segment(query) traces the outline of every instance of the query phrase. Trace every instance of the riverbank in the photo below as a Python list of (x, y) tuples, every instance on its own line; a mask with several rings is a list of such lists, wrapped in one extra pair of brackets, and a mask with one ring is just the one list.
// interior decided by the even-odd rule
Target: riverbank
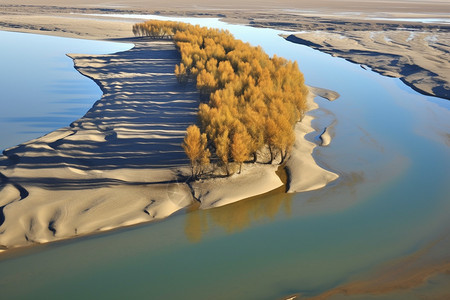
[[(181, 146), (187, 126), (195, 122), (199, 96), (194, 84), (180, 85), (172, 71), (179, 59), (177, 51), (172, 41), (147, 41), (135, 38), (135, 47), (130, 50), (108, 55), (80, 55), (70, 54), (78, 71), (96, 82), (105, 94), (84, 116), (66, 127), (31, 141), (6, 150), (0, 161), (0, 172), (2, 176), (2, 188), (0, 195), (2, 214), (0, 245), (5, 249), (53, 241), (164, 218), (179, 210), (187, 207), (197, 200), (201, 202), (201, 208), (217, 207), (270, 191), (277, 188), (283, 184), (275, 172), (278, 166), (259, 164), (246, 166), (242, 175), (236, 174), (229, 178), (209, 179), (187, 185), (188, 161)], [(308, 152), (300, 149), (292, 151), (289, 169), (296, 170), (298, 162), (293, 163), (294, 157), (315, 166), (312, 150), (315, 144), (305, 141), (304, 135), (315, 130), (310, 127), (311, 118), (307, 115), (302, 123), (303, 128), (297, 135), (297, 141), (308, 143)], [(338, 177), (319, 177), (325, 179), (319, 182), (307, 182), (295, 192), (317, 188)], [(291, 176), (290, 182), (304, 182), (307, 177), (300, 174)], [(312, 174), (328, 172), (317, 166), (317, 170), (301, 169)], [(312, 93), (309, 100), (311, 108), (316, 108), (312, 103)]]

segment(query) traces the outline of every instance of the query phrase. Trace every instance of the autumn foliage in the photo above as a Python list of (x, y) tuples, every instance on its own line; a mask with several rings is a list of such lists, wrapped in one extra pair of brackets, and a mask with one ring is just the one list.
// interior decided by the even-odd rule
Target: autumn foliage
[[(200, 104), (198, 113), (200, 128), (189, 127), (183, 146), (192, 163), (194, 175), (202, 164), (202, 157), (212, 155), (225, 170), (230, 175), (229, 163), (234, 162), (240, 166), (246, 161), (263, 161), (265, 152), (271, 155), (267, 162), (284, 162), (295, 140), (293, 127), (302, 118), (306, 110), (306, 99), (308, 92), (303, 76), (298, 67), (297, 63), (275, 56), (271, 58), (259, 47), (255, 47), (236, 39), (226, 30), (213, 29), (176, 22), (149, 21), (134, 25), (133, 32), (139, 36), (162, 37), (172, 36), (181, 55), (181, 63), (175, 67), (175, 75), (181, 83), (190, 79), (195, 80), (198, 89), (204, 101)], [(202, 154), (197, 154), (199, 150)]]
[(209, 164), (210, 152), (207, 148), (207, 138), (205, 133), (201, 134), (199, 128), (195, 125), (191, 125), (187, 128), (187, 132), (182, 145), (187, 155), (191, 162), (192, 177), (196, 177), (203, 173), (203, 168)]

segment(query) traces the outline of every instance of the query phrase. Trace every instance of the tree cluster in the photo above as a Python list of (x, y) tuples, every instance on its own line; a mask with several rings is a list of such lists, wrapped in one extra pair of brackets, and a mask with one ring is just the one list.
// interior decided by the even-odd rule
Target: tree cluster
[(153, 20), (151, 21), (134, 24), (132, 28), (132, 31), (135, 36), (142, 36), (154, 38), (173, 38), (173, 35), (178, 31), (182, 30), (186, 30), (189, 25), (185, 23), (168, 21), (163, 21)]
[[(233, 162), (238, 164), (240, 169), (243, 162), (251, 159), (255, 162), (260, 160), (259, 156), (266, 148), (270, 154), (270, 164), (279, 157), (280, 164), (284, 161), (295, 140), (293, 128), (296, 122), (302, 118), (306, 110), (306, 99), (308, 92), (303, 76), (298, 67), (297, 63), (275, 56), (271, 58), (259, 47), (255, 47), (234, 38), (228, 31), (173, 22), (150, 21), (134, 26), (140, 29), (133, 32), (138, 35), (145, 35), (149, 29), (152, 33), (161, 32), (165, 35), (173, 32), (173, 38), (181, 55), (181, 63), (175, 67), (175, 74), (180, 82), (194, 79), (204, 101), (199, 105), (199, 129), (195, 124), (189, 127), (183, 146), (195, 170), (203, 163), (208, 163), (209, 159), (199, 160), (195, 157), (209, 157), (210, 153), (225, 169), (228, 176), (230, 172), (229, 164)], [(191, 144), (200, 144), (198, 156), (191, 154)], [(198, 142), (193, 143), (194, 138)]]

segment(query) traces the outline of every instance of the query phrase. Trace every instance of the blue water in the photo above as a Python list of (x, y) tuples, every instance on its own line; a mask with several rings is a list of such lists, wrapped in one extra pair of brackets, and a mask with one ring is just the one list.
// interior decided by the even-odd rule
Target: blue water
[(392, 21), (407, 22), (411, 22), (430, 23), (445, 24), (449, 24), (450, 22), (450, 18), (412, 18), (414, 17), (408, 18), (386, 18), (376, 17), (374, 18), (370, 18), (373, 20)]
[(438, 237), (443, 229), (449, 228), (450, 195), (450, 156), (449, 151), (450, 101), (421, 95), (404, 85), (397, 79), (387, 78), (341, 59), (286, 41), (278, 36), (279, 31), (224, 24), (214, 19), (177, 19), (228, 29), (237, 37), (254, 45), (260, 45), (269, 53), (297, 60), (308, 84), (338, 91), (342, 96), (332, 103), (318, 97), (320, 109), (311, 113), (320, 117), (313, 124), (318, 130), (333, 123), (332, 130), (334, 137), (329, 147), (318, 148), (315, 152), (317, 160), (342, 176), (338, 181), (321, 190), (291, 195), (276, 192), (216, 209), (178, 214), (160, 222), (116, 231), (108, 234), (38, 247), (0, 262), (0, 287), (3, 295), (24, 300), (32, 295), (34, 299), (126, 299), (274, 299), (294, 293), (314, 295), (365, 274), (383, 264), (413, 253)]
[(72, 59), (66, 56), (67, 53), (104, 54), (131, 49), (132, 45), (128, 44), (85, 40), (0, 31), (0, 60), (1, 64), (0, 73), (0, 88), (2, 92), (0, 98), (0, 151), (4, 149), (43, 135), (54, 130), (68, 125), (73, 121), (83, 116), (86, 111), (101, 97), (101, 90), (93, 81), (80, 75), (73, 67)]

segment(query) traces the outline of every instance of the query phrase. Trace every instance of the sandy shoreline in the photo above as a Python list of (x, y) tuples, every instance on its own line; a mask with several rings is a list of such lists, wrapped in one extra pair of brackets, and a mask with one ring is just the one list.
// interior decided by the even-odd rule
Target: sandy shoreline
[[(214, 178), (187, 185), (188, 162), (181, 145), (187, 126), (195, 122), (198, 103), (198, 92), (192, 84), (185, 86), (178, 84), (172, 70), (180, 58), (172, 41), (138, 41), (131, 50), (108, 55), (80, 55), (70, 54), (78, 71), (96, 82), (101, 88), (104, 94), (84, 116), (67, 127), (57, 130), (42, 137), (6, 150), (0, 161), (0, 171), (2, 178), (2, 188), (0, 192), (0, 204), (2, 211), (0, 242), (1, 248), (5, 249), (49, 242), (164, 218), (198, 200), (202, 209), (224, 205), (276, 189), (283, 184), (275, 172), (278, 165), (246, 165), (242, 175), (235, 174), (229, 178)], [(306, 116), (299, 126), (303, 128), (297, 132), (297, 141), (308, 145), (306, 149), (298, 148), (292, 152), (288, 165), (291, 174), (290, 183), (302, 182), (301, 187), (290, 190), (298, 192), (319, 188), (338, 177), (317, 166), (312, 155), (315, 144), (304, 140), (304, 135), (313, 131), (310, 123), (313, 118)], [(295, 172), (301, 164), (310, 166)], [(311, 94), (310, 101), (311, 108), (316, 108), (313, 103)]]

